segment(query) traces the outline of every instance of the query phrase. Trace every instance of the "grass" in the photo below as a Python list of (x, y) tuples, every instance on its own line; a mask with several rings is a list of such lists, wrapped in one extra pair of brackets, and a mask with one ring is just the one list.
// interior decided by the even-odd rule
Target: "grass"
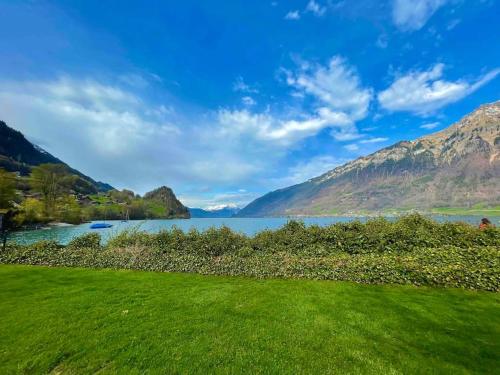
[(489, 216), (500, 216), (500, 206), (489, 207), (485, 207), (480, 205), (476, 205), (470, 208), (448, 207), (444, 207), (436, 208), (432, 209), (432, 213), (436, 214), (451, 215), (462, 215), (466, 216), (466, 215)]
[(2, 265), (0, 269), (0, 373), (203, 373), (319, 373), (378, 373), (382, 374), (409, 373), (494, 373), (500, 366), (500, 296), (495, 293), (399, 286), (370, 286), (339, 282), (292, 280), (269, 280), (144, 272), (53, 268)]
[(111, 202), (111, 200), (108, 196), (96, 194), (92, 195), (89, 196), (91, 200), (100, 204), (107, 204)]
[(165, 217), (166, 215), (166, 208), (160, 203), (153, 201), (146, 201), (146, 204), (149, 212), (155, 217)]

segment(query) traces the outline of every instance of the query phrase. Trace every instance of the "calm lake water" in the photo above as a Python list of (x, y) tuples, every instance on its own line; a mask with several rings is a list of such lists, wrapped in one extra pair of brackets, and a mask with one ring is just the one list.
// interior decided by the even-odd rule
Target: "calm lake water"
[[(175, 226), (185, 231), (195, 228), (201, 231), (213, 227), (220, 227), (224, 225), (236, 231), (251, 235), (265, 229), (276, 229), (284, 225), (290, 218), (283, 217), (281, 218), (201, 218), (170, 220), (142, 220), (125, 222), (117, 221), (106, 221), (114, 226), (110, 228), (94, 230), (90, 228), (90, 223), (72, 226), (62, 227), (54, 227), (38, 230), (24, 231), (12, 233), (8, 239), (24, 244), (31, 243), (41, 240), (54, 240), (62, 244), (66, 244), (73, 238), (82, 234), (92, 232), (100, 233), (104, 241), (111, 236), (116, 234), (126, 229), (138, 228), (141, 230), (149, 232), (157, 232), (163, 229), (169, 229)], [(314, 224), (324, 226), (339, 222), (346, 222), (356, 220), (366, 221), (370, 218), (341, 217), (313, 217), (297, 219), (308, 225)], [(477, 216), (443, 216), (433, 215), (432, 218), (438, 221), (463, 221), (474, 225), (478, 224), (481, 217)], [(500, 217), (494, 218), (489, 217), (497, 226), (500, 222)]]

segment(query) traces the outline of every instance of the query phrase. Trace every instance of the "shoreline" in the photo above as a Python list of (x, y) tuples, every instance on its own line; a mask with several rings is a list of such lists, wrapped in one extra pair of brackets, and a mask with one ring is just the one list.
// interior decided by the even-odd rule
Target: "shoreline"
[[(369, 213), (363, 214), (353, 213), (321, 215), (294, 215), (272, 216), (248, 217), (228, 217), (222, 218), (218, 217), (210, 218), (192, 218), (188, 219), (182, 218), (175, 218), (164, 219), (156, 218), (134, 219), (129, 222), (155, 221), (172, 220), (181, 220), (189, 221), (190, 219), (199, 220), (208, 220), (244, 219), (248, 220), (263, 219), (282, 219), (295, 220), (299, 221), (305, 219), (312, 219), (316, 218), (321, 219), (332, 218), (367, 219), (372, 219), (382, 217), (390, 219), (396, 219), (403, 216), (411, 214), (417, 214), (432, 218), (437, 216), (442, 217), (456, 217), (467, 216), (476, 218), (480, 220), (481, 216), (486, 216), (490, 218), (495, 225), (500, 224), (500, 211), (489, 214), (483, 213), (443, 213), (429, 212), (408, 211), (396, 213)], [(48, 230), (56, 228), (67, 228), (76, 227), (85, 224), (102, 221), (102, 220), (83, 221), (78, 224), (74, 224), (62, 222), (53, 222), (37, 224), (16, 228), (10, 231), (11, 233), (28, 232), (43, 230)], [(121, 222), (121, 220), (105, 220), (108, 222)]]
[(307, 214), (303, 214), (268, 216), (242, 217), (233, 217), (236, 218), (251, 218), (255, 219), (260, 218), (313, 218), (338, 217), (361, 218), (367, 218), (388, 217), (395, 218), (406, 215), (415, 214), (419, 214), (425, 216), (478, 216), (500, 217), (500, 210), (494, 210), (490, 212), (486, 211), (454, 212), (440, 212), (418, 211), (385, 212), (349, 213), (323, 214), (317, 214), (313, 215)]

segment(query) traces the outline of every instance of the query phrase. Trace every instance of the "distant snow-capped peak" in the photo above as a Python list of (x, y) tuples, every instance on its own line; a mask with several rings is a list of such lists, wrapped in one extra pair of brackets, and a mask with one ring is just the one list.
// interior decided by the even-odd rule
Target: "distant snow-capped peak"
[(218, 204), (220, 205), (215, 205), (209, 206), (204, 209), (207, 211), (217, 211), (225, 209), (238, 209), (239, 207), (235, 204)]

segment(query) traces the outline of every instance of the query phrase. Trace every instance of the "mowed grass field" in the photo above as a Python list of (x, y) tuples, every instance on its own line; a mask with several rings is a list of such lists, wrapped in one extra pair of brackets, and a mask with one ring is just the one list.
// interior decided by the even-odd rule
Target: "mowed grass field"
[(0, 374), (27, 373), (83, 374), (88, 373), (201, 373), (249, 374), (254, 373), (324, 374), (369, 373), (385, 374), (434, 373), (495, 373), (500, 367), (500, 295), (495, 293), (399, 286), (373, 286), (331, 281), (274, 280), (142, 272), (35, 267), (1, 265), (0, 273)]

